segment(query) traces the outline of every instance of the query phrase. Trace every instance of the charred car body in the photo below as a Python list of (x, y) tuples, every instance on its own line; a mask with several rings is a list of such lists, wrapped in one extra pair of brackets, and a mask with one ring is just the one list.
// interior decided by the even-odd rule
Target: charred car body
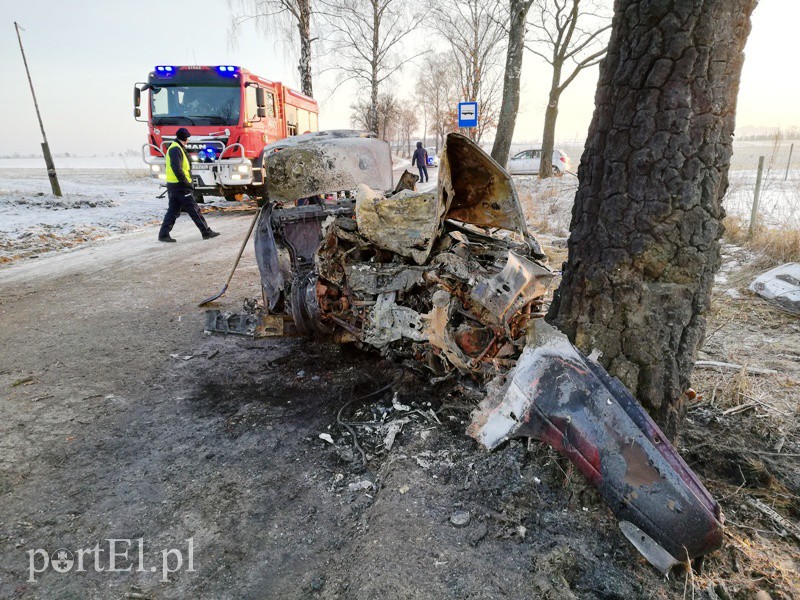
[[(562, 334), (543, 321), (542, 303), (554, 274), (547, 266), (540, 247), (528, 231), (511, 177), (470, 139), (454, 133), (448, 136), (442, 155), (436, 192), (417, 192), (400, 185), (393, 191), (389, 145), (368, 134), (338, 130), (302, 136), (273, 145), (265, 160), (270, 203), (263, 208), (256, 229), (256, 251), (267, 310), (289, 315), (299, 333), (361, 344), (398, 357), (417, 359), (436, 373), (457, 371), (482, 385), (487, 397), (475, 412), (468, 433), (490, 450), (511, 437), (533, 437), (547, 443), (570, 459), (599, 490), (619, 520), (623, 533), (651, 563), (662, 572), (722, 546), (723, 520), (720, 508), (633, 396), (595, 361), (579, 353)], [(355, 196), (303, 206), (294, 206), (295, 200), (355, 189)]]

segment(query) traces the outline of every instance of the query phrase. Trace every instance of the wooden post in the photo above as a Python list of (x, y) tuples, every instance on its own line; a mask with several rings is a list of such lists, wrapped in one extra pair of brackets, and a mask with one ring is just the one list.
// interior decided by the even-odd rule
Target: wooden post
[(793, 150), (793, 148), (794, 144), (792, 143), (790, 147), (789, 157), (787, 163), (785, 178), (785, 182), (788, 178), (788, 177)]
[(765, 157), (760, 155), (759, 159), (756, 184), (749, 228), (749, 236), (752, 240), (756, 231), (759, 204), (762, 178)]
[(17, 22), (14, 22), (21, 52), (34, 102), (36, 112), (43, 138), (42, 148), (48, 175), (53, 193), (56, 197), (61, 197), (62, 193), (60, 187), (57, 177), (54, 163), (51, 155), (39, 109), (32, 81), (22, 43), (20, 33), (20, 27)]

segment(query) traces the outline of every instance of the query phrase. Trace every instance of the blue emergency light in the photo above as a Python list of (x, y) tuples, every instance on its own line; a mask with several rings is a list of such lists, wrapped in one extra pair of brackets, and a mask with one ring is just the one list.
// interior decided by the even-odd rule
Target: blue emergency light
[(167, 66), (161, 65), (155, 67), (156, 75), (163, 77), (170, 77), (175, 75), (177, 71), (177, 68), (173, 66)]
[(238, 73), (240, 71), (240, 67), (236, 66), (225, 65), (221, 66), (217, 66), (216, 69), (219, 75), (229, 77), (235, 77)]

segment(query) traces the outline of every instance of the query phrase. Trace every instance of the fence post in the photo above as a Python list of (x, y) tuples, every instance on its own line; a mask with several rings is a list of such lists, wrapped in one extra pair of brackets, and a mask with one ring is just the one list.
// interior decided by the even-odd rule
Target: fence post
[(790, 166), (793, 150), (794, 143), (792, 143), (790, 147), (789, 157), (787, 163), (786, 172), (784, 181), (785, 181), (789, 178), (788, 177)]
[(756, 231), (759, 204), (762, 178), (765, 157), (760, 155), (759, 159), (756, 183), (749, 228), (749, 236), (752, 240)]

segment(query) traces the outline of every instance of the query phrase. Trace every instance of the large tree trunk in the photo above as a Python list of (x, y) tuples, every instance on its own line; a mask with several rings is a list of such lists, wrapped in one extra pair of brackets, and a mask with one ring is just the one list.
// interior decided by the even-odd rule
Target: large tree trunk
[(690, 383), (696, 352), (703, 339), (714, 275), (720, 263), (718, 241), (723, 230), (721, 201), (727, 187), (739, 80), (744, 57), (742, 51), (750, 29), (749, 18), (757, 0), (687, 0), (661, 1), (617, 0), (608, 54), (601, 66), (595, 111), (579, 170), (580, 182), (573, 211), (568, 257), (562, 282), (548, 316), (585, 352), (600, 350), (600, 362), (635, 394), (672, 438), (682, 418), (684, 393)]
[(509, 33), (502, 100), (495, 139), (491, 154), (492, 158), (504, 167), (508, 161), (510, 149), (514, 132), (520, 97), (520, 80), (523, 58), (525, 38), (525, 28), (528, 12), (532, 0), (510, 0), (510, 10)]
[(298, 24), (300, 40), (300, 59), (298, 68), (300, 76), (301, 90), (306, 96), (313, 97), (313, 91), (311, 67), (311, 31), (310, 27), (311, 15), (311, 11), (310, 0), (298, 0), (298, 5), (300, 17)]

